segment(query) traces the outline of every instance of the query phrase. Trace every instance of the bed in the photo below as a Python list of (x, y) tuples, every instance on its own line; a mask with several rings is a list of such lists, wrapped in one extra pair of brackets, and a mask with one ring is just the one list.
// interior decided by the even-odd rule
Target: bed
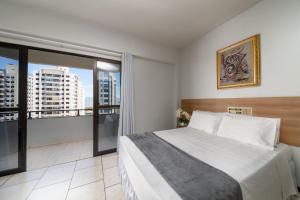
[[(175, 129), (153, 132), (157, 137), (192, 157), (213, 167), (214, 168), (223, 172), (231, 177), (239, 183), (242, 193), (242, 200), (283, 200), (287, 199), (292, 195), (296, 194), (296, 190), (289, 164), (292, 156), (288, 146), (281, 143), (273, 150), (262, 148), (249, 144), (207, 133), (198, 129), (187, 127)], [(198, 199), (197, 197), (183, 198), (161, 174), (153, 164), (129, 137), (121, 136), (119, 142), (119, 170), (125, 195), (127, 200), (165, 200)], [(180, 177), (180, 173), (175, 175)]]

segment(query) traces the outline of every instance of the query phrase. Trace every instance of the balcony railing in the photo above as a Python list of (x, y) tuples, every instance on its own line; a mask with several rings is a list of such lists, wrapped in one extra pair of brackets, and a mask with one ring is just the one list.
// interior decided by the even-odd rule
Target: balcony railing
[[(91, 108), (87, 108), (89, 109), (51, 109), (35, 110), (31, 110), (27, 112), (28, 114), (28, 119), (39, 118), (61, 117), (76, 116), (93, 115), (93, 109)], [(120, 105), (100, 105), (102, 106), (98, 106), (99, 113), (100, 115), (111, 114), (119, 114)], [(38, 115), (38, 117), (33, 117), (34, 114)]]
[[(93, 111), (92, 107), (88, 109), (50, 109), (36, 110), (32, 110), (28, 111), (28, 119), (39, 118), (59, 117), (74, 116), (88, 115), (92, 115)], [(38, 116), (34, 118), (34, 114)]]
[[(48, 118), (67, 117), (76, 117), (81, 116), (92, 115), (93, 113), (93, 109), (91, 108), (87, 108), (85, 109), (53, 109), (33, 110), (29, 110), (27, 113), (27, 118), (30, 119)], [(120, 105), (101, 105), (103, 106), (98, 106), (98, 114), (100, 115), (119, 114)], [(12, 121), (17, 120), (17, 111), (9, 110), (5, 112), (0, 112), (0, 120), (1, 122), (6, 121)]]
[[(71, 109), (67, 110), (61, 109), (55, 110), (61, 112), (69, 111), (76, 112), (76, 115), (68, 116), (43, 116), (40, 118), (33, 118), (33, 112), (43, 113), (49, 111), (53, 112), (54, 110), (32, 110), (28, 111), (27, 132), (27, 145), (30, 147), (37, 147), (52, 144), (56, 144), (80, 141), (85, 140), (93, 140), (93, 111), (92, 107), (87, 109)], [(115, 148), (116, 144), (119, 118), (119, 113), (120, 105), (114, 105), (112, 106), (106, 105), (97, 107), (97, 114), (99, 115), (97, 124), (99, 132), (99, 151), (108, 148)], [(18, 127), (18, 111), (14, 111), (13, 109), (8, 109), (8, 111), (0, 111), (0, 142), (9, 140), (12, 144), (17, 141)], [(11, 143), (7, 146), (13, 146)], [(30, 114), (32, 118), (28, 118)]]

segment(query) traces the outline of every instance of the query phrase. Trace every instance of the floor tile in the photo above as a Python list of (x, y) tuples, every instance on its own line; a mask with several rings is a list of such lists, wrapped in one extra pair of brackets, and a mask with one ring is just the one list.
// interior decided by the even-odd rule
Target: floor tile
[(80, 158), (81, 159), (89, 158), (93, 157), (93, 151), (92, 150), (88, 150), (88, 151), (81, 153)]
[(61, 164), (53, 165), (48, 168), (48, 172), (50, 170), (54, 170), (63, 168), (73, 166), (75, 169), (76, 161), (73, 162), (70, 162)]
[(32, 147), (27, 149), (27, 160), (28, 166), (27, 164), (27, 169), (31, 170), (33, 169), (37, 169), (54, 165), (59, 164), (67, 163), (68, 162), (75, 161), (80, 159), (92, 157), (93, 153), (92, 151), (93, 149), (93, 144), (92, 140), (86, 140), (84, 141), (77, 142), (58, 144), (54, 145), (50, 145), (39, 147)]
[(122, 189), (121, 184), (119, 184), (106, 188), (106, 200), (124, 200), (124, 195)]
[(112, 154), (110, 154), (103, 156), (102, 157), (103, 168), (105, 169), (117, 166), (118, 161), (118, 157), (116, 153)]
[(33, 181), (25, 183), (24, 183), (13, 186), (1, 188), (0, 191), (0, 196), (1, 200), (25, 200), (30, 193), (34, 187), (36, 185), (37, 181)]
[(117, 156), (118, 155), (117, 152), (113, 152), (115, 153), (111, 153), (102, 155), (103, 158), (114, 156)]
[(76, 171), (75, 172), (71, 183), (71, 187), (69, 188), (74, 188), (79, 186), (97, 181), (101, 179), (103, 179), (102, 169), (101, 165), (96, 166), (92, 167), (91, 167)]
[(12, 175), (10, 175), (6, 176), (0, 177), (0, 188), (3, 184), (4, 186), (4, 184), (8, 179), (12, 177)]
[(59, 183), (63, 182), (67, 180), (71, 180), (71, 179), (73, 175), (75, 166), (75, 162), (73, 162), (71, 163), (64, 164), (53, 166), (54, 167), (49, 167), (44, 175), (40, 180), (36, 188), (40, 188), (46, 186), (57, 183)]
[(88, 140), (83, 142), (82, 142), (81, 146), (81, 150), (80, 159), (88, 158), (93, 157), (93, 142), (92, 140)]
[(67, 200), (105, 200), (105, 196), (104, 187), (103, 181), (100, 181), (96, 182), (79, 187), (69, 190), (67, 198)]
[(31, 159), (29, 160), (28, 158), (27, 162), (27, 169), (30, 170), (38, 169), (43, 168), (54, 165), (54, 161), (52, 161), (49, 157), (46, 157), (42, 158), (39, 159), (37, 158)]
[(101, 165), (101, 156), (97, 156), (99, 157), (96, 157), (80, 160), (77, 161), (75, 170), (80, 170), (86, 168), (95, 166), (100, 165)]
[(104, 170), (104, 179), (105, 187), (111, 186), (116, 184), (120, 183), (120, 179), (118, 171), (118, 168), (116, 167), (112, 167), (114, 168), (111, 168)]
[(43, 168), (43, 169), (34, 170), (21, 173), (16, 174), (11, 177), (3, 186), (3, 187), (12, 186), (18, 184), (27, 182), (40, 179), (42, 175), (43, 175), (47, 168)]
[(29, 200), (65, 200), (65, 199), (67, 195), (70, 183), (70, 181), (66, 181), (66, 182), (55, 184), (38, 189), (33, 190), (28, 199)]

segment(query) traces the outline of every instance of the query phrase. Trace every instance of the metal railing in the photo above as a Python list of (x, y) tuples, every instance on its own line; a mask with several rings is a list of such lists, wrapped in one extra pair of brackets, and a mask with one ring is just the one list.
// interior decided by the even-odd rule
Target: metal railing
[(100, 105), (99, 104), (98, 109), (120, 109), (120, 105)]
[[(93, 112), (93, 108), (89, 108), (87, 109), (53, 109), (35, 110), (31, 110), (27, 112), (28, 114), (28, 119), (33, 119), (32, 114), (32, 113), (39, 114), (43, 114), (43, 112), (46, 116), (49, 113), (50, 116), (38, 117), (35, 118), (42, 118), (55, 117), (59, 117), (78, 116), (82, 116), (90, 114), (94, 113)], [(108, 113), (98, 113), (101, 114), (112, 114), (117, 113), (119, 112), (115, 112), (120, 109), (120, 105), (100, 105), (102, 106), (98, 106), (98, 110), (109, 110), (112, 112)], [(80, 111), (91, 111), (90, 113), (86, 114), (80, 114)], [(72, 115), (67, 114), (70, 112), (72, 112), (77, 113)], [(58, 115), (63, 115), (61, 116), (56, 116)], [(50, 115), (55, 115), (53, 116)], [(68, 113), (66, 113), (67, 111)]]
[[(93, 108), (88, 108), (84, 109), (53, 109), (35, 110), (31, 110), (27, 111), (27, 119), (44, 118), (67, 117), (75, 117), (88, 115), (92, 115), (93, 113)], [(119, 114), (120, 105), (102, 105), (97, 107), (100, 115)], [(1, 121), (5, 120), (6, 116), (8, 121), (17, 120), (12, 117), (19, 112), (14, 108), (6, 108), (5, 111), (2, 109), (0, 109), (0, 117)], [(83, 114), (81, 113), (84, 111), (88, 111)], [(39, 116), (33, 116), (33, 114), (35, 114)], [(74, 112), (71, 115), (70, 112)], [(42, 116), (39, 115), (40, 113)], [(14, 115), (13, 116), (9, 116), (12, 115)]]
[[(81, 116), (80, 111), (92, 111), (93, 113), (93, 109), (91, 108), (87, 109), (52, 109), (36, 110), (31, 110), (27, 112), (28, 114), (28, 119), (33, 119), (32, 114), (32, 113), (39, 114), (46, 114), (51, 113), (48, 115), (56, 115), (61, 114), (63, 115), (61, 116), (52, 116), (55, 117), (66, 117), (62, 114), (66, 114), (66, 116)], [(69, 115), (65, 112), (72, 112), (77, 113), (74, 115)], [(46, 118), (47, 117), (42, 117), (42, 118)], [(41, 117), (38, 117), (36, 118), (40, 118)], [(50, 116), (49, 116), (48, 117), (52, 117)]]

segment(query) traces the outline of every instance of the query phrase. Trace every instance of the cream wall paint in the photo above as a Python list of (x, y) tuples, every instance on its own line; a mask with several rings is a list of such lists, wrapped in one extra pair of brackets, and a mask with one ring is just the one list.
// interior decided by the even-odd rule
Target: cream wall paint
[(63, 41), (88, 45), (100, 48), (122, 52), (123, 51), (127, 51), (139, 56), (166, 62), (176, 63), (178, 58), (178, 51), (175, 49), (166, 47), (128, 34), (123, 32), (116, 31), (104, 26), (86, 21), (78, 20), (69, 16), (64, 16), (44, 10), (34, 9), (30, 7), (22, 6), (17, 6), (9, 3), (1, 2), (0, 9), (0, 28), (18, 32), (40, 36)]
[[(246, 11), (206, 34), (206, 35), (185, 48), (181, 52), (179, 80), (180, 84), (179, 98), (211, 98), (234, 97), (281, 96), (300, 96), (300, 61), (299, 57), (300, 53), (300, 0), (264, 0)], [(260, 34), (261, 38), (261, 85), (257, 87), (234, 89), (229, 89), (217, 90), (216, 85), (216, 51), (231, 44), (255, 34)]]
[(155, 131), (168, 129), (175, 128), (175, 116), (176, 104), (175, 79), (175, 75), (176, 67), (173, 65), (137, 58), (135, 58), (133, 62), (134, 70), (134, 87), (135, 97), (135, 131), (138, 133), (149, 131)]
[[(246, 11), (206, 34), (206, 35), (183, 49), (180, 55), (179, 74), (179, 99), (188, 98), (219, 98), (242, 97), (275, 96), (300, 96), (300, 80), (299, 76), (300, 72), (300, 0), (264, 0)], [(261, 38), (261, 85), (257, 87), (217, 90), (216, 85), (216, 51), (231, 44), (255, 34), (260, 34)], [(293, 157), (295, 161), (297, 169), (297, 177), (298, 185), (300, 185), (300, 148), (296, 147), (292, 147)]]

